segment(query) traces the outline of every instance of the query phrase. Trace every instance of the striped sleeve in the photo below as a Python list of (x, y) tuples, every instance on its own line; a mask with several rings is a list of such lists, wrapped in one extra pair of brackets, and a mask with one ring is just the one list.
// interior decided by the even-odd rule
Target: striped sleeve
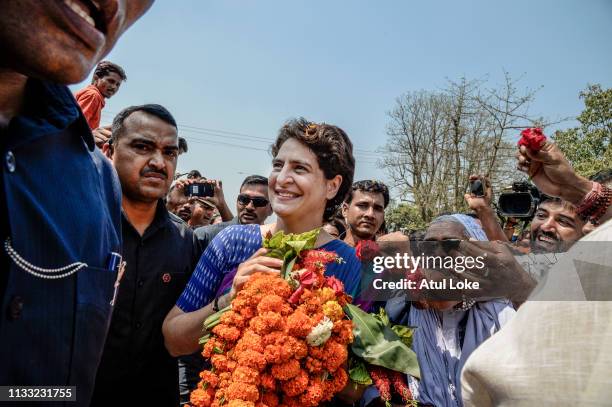
[(192, 275), (187, 285), (176, 304), (183, 312), (193, 312), (212, 302), (225, 274), (229, 272), (251, 256), (261, 245), (261, 236), (258, 225), (251, 225), (243, 226), (237, 225), (225, 228), (212, 240), (200, 258)]

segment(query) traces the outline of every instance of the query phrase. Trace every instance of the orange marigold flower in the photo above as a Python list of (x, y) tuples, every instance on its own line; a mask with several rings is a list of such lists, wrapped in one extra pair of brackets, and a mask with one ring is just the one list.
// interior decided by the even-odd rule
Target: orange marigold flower
[(244, 317), (246, 319), (244, 320), (249, 320), (256, 316), (256, 308), (254, 307), (244, 307), (239, 310), (240, 315)]
[(280, 312), (282, 316), (286, 317), (291, 314), (292, 314), (294, 310), (292, 306), (288, 303), (284, 303), (282, 307)]
[(335, 301), (327, 301), (323, 306), (323, 312), (330, 320), (335, 321), (341, 320), (344, 316), (344, 312), (341, 306)]
[(324, 395), (323, 393), (324, 387), (320, 379), (311, 379), (308, 386), (307, 391), (298, 398), (302, 406), (306, 406), (313, 407), (318, 406), (322, 400)]
[(272, 365), (271, 372), (274, 377), (279, 380), (287, 380), (292, 378), (296, 376), (301, 370), (299, 361), (295, 359), (290, 359), (289, 361), (279, 364)]
[(285, 341), (286, 334), (284, 332), (278, 331), (274, 331), (262, 337), (262, 342), (264, 346), (280, 344), (284, 343)]
[(326, 287), (324, 287), (316, 291), (316, 295), (320, 297), (322, 303), (325, 303), (329, 301), (333, 301), (336, 300), (336, 296), (335, 292), (332, 288)]
[(220, 375), (220, 377), (218, 385), (217, 390), (222, 389), (224, 389), (228, 387), (231, 381), (231, 373), (229, 372), (225, 372)]
[(290, 397), (283, 397), (283, 404), (280, 406), (287, 407), (303, 407), (298, 398)]
[(264, 349), (262, 342), (262, 337), (254, 332), (250, 330), (245, 330), (241, 339), (237, 343), (233, 350), (238, 353), (247, 350), (253, 350), (257, 352), (263, 353)]
[(293, 314), (289, 315), (286, 320), (286, 328), (288, 333), (293, 336), (304, 338), (308, 335), (314, 325), (313, 321), (303, 312), (296, 310)]
[(259, 401), (269, 407), (277, 407), (279, 404), (279, 399), (277, 395), (275, 393), (271, 392), (264, 392), (261, 396)]
[(265, 360), (269, 363), (281, 363), (289, 358), (284, 358), (283, 347), (279, 345), (267, 345), (264, 351)]
[(220, 349), (219, 345), (221, 344), (219, 343), (218, 343), (214, 337), (211, 337), (206, 343), (203, 348), (202, 355), (204, 358), (208, 358), (213, 357), (211, 356), (215, 354), (215, 348)]
[(238, 364), (246, 366), (251, 367), (259, 371), (263, 370), (266, 365), (266, 360), (263, 354), (259, 352), (252, 350), (246, 350), (235, 355)]
[(209, 388), (216, 388), (219, 382), (219, 378), (216, 374), (209, 370), (203, 370), (199, 375), (203, 383), (207, 384)]
[(222, 406), (226, 407), (255, 407), (255, 403), (250, 401), (241, 400), (233, 399), (235, 400), (231, 400), (225, 405)]
[(245, 291), (242, 291), (238, 293), (238, 295), (232, 301), (231, 306), (232, 304), (232, 311), (236, 312), (241, 313), (242, 309), (245, 308), (251, 308), (252, 306), (252, 301), (250, 297), (243, 292)]
[(273, 312), (268, 311), (255, 317), (250, 320), (249, 325), (257, 334), (263, 335), (276, 330), (282, 330), (284, 327), (284, 319), (279, 313)]
[(239, 338), (241, 333), (240, 329), (239, 329), (234, 326), (223, 324), (219, 324), (212, 329), (212, 332), (220, 338), (228, 342), (235, 342)]
[(296, 338), (292, 336), (288, 336), (283, 349), (289, 354), (297, 359), (301, 359), (307, 356), (308, 352), (308, 347), (304, 341)]
[(263, 388), (271, 391), (275, 391), (276, 389), (276, 380), (271, 374), (267, 373), (262, 373), (260, 377), (260, 381), (261, 385)]
[(239, 400), (255, 402), (259, 399), (259, 392), (257, 386), (238, 382), (232, 382), (228, 387), (226, 393), (228, 400)]
[(308, 356), (305, 361), (305, 368), (312, 374), (319, 374), (323, 372), (323, 364), (321, 360)]
[(211, 358), (211, 362), (216, 372), (224, 372), (232, 370), (230, 368), (232, 365), (231, 361), (227, 359), (228, 358), (224, 355), (218, 354), (214, 354)]
[(336, 341), (344, 345), (348, 345), (348, 344), (353, 342), (354, 338), (353, 333), (353, 325), (352, 321), (348, 320), (341, 320), (334, 323), (334, 327), (332, 333), (338, 336), (333, 337)]
[(196, 389), (190, 393), (190, 403), (195, 407), (208, 407), (212, 404), (212, 399), (209, 393), (202, 389)]
[[(312, 317), (318, 313), (321, 313), (321, 299), (317, 296), (313, 295), (308, 298), (299, 305), (297, 309), (309, 316)], [(304, 297), (302, 295), (302, 300)]]
[(255, 385), (259, 385), (259, 372), (252, 368), (246, 366), (238, 365), (232, 374), (232, 381), (237, 382)]
[(260, 315), (264, 313), (269, 312), (281, 313), (282, 308), (285, 303), (283, 298), (275, 294), (269, 294), (264, 297), (258, 305), (257, 310)]
[(326, 356), (323, 360), (325, 368), (330, 372), (334, 372), (347, 360), (348, 354), (347, 347), (336, 342), (332, 340), (328, 340), (324, 346), (324, 351), (323, 351)]
[(215, 399), (213, 403), (216, 402), (220, 405), (227, 399), (226, 393), (226, 389), (225, 388), (223, 389), (218, 389), (215, 394)]
[(343, 390), (346, 386), (348, 382), (348, 376), (347, 372), (342, 368), (338, 368), (333, 374), (333, 378), (326, 381), (326, 399), (328, 395), (330, 400), (333, 396), (333, 395)]
[(299, 395), (305, 391), (308, 386), (309, 380), (309, 376), (304, 370), (300, 369), (299, 373), (293, 378), (282, 383), (281, 387), (284, 393), (289, 396), (294, 397)]
[(235, 326), (238, 328), (243, 328), (246, 322), (244, 318), (239, 313), (235, 312), (232, 310), (225, 312), (220, 318), (220, 323)]

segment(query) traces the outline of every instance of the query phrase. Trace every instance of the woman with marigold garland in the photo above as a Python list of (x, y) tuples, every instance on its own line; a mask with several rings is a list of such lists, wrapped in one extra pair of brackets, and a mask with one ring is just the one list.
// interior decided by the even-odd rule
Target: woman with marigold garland
[[(287, 122), (281, 129), (272, 149), (272, 171), (269, 177), (269, 194), (272, 206), (277, 217), (277, 223), (265, 225), (237, 225), (226, 228), (213, 240), (202, 256), (186, 288), (176, 304), (164, 321), (163, 330), (166, 346), (171, 354), (176, 356), (190, 354), (198, 350), (198, 340), (202, 335), (202, 323), (209, 316), (228, 305), (252, 274), (259, 272), (279, 273), (283, 261), (265, 256), (266, 250), (261, 248), (264, 236), (280, 231), (298, 234), (321, 227), (324, 222), (330, 220), (352, 186), (355, 162), (352, 152), (352, 143), (344, 131), (333, 125), (312, 123), (301, 118)], [(339, 279), (344, 285), (346, 293), (355, 297), (360, 287), (360, 263), (351, 247), (321, 229), (315, 247), (334, 252), (344, 260), (341, 264), (329, 264), (326, 273)], [(224, 281), (232, 284), (228, 294), (219, 295)]]

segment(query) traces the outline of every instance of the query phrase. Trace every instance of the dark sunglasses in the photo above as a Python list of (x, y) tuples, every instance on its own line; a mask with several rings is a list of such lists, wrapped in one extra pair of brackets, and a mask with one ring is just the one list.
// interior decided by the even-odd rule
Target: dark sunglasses
[(253, 206), (256, 207), (262, 207), (266, 206), (269, 202), (267, 199), (260, 197), (250, 197), (247, 195), (242, 195), (242, 194), (238, 196), (237, 200), (241, 205), (246, 206), (251, 202), (253, 202)]

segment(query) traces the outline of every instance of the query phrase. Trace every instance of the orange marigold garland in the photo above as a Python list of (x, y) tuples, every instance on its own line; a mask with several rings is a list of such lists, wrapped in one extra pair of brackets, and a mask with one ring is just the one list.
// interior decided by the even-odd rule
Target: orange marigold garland
[[(323, 250), (308, 250), (316, 239), (317, 230), (309, 233), (309, 244), (293, 254), (299, 255), (281, 275), (255, 273), (232, 302), (231, 309), (218, 316), (210, 317), (205, 324), (209, 333), (203, 340), (204, 344), (202, 355), (211, 361), (212, 369), (201, 372), (198, 387), (190, 395), (191, 406), (201, 407), (234, 406), (315, 406), (329, 400), (346, 386), (348, 379), (346, 368), (348, 347), (353, 340), (352, 325), (341, 308), (352, 300), (344, 291), (342, 283), (335, 278), (324, 276), (326, 265), (335, 261), (341, 261), (335, 253)], [(278, 252), (280, 258), (288, 259), (282, 252)], [(279, 240), (275, 244), (286, 244)]]

